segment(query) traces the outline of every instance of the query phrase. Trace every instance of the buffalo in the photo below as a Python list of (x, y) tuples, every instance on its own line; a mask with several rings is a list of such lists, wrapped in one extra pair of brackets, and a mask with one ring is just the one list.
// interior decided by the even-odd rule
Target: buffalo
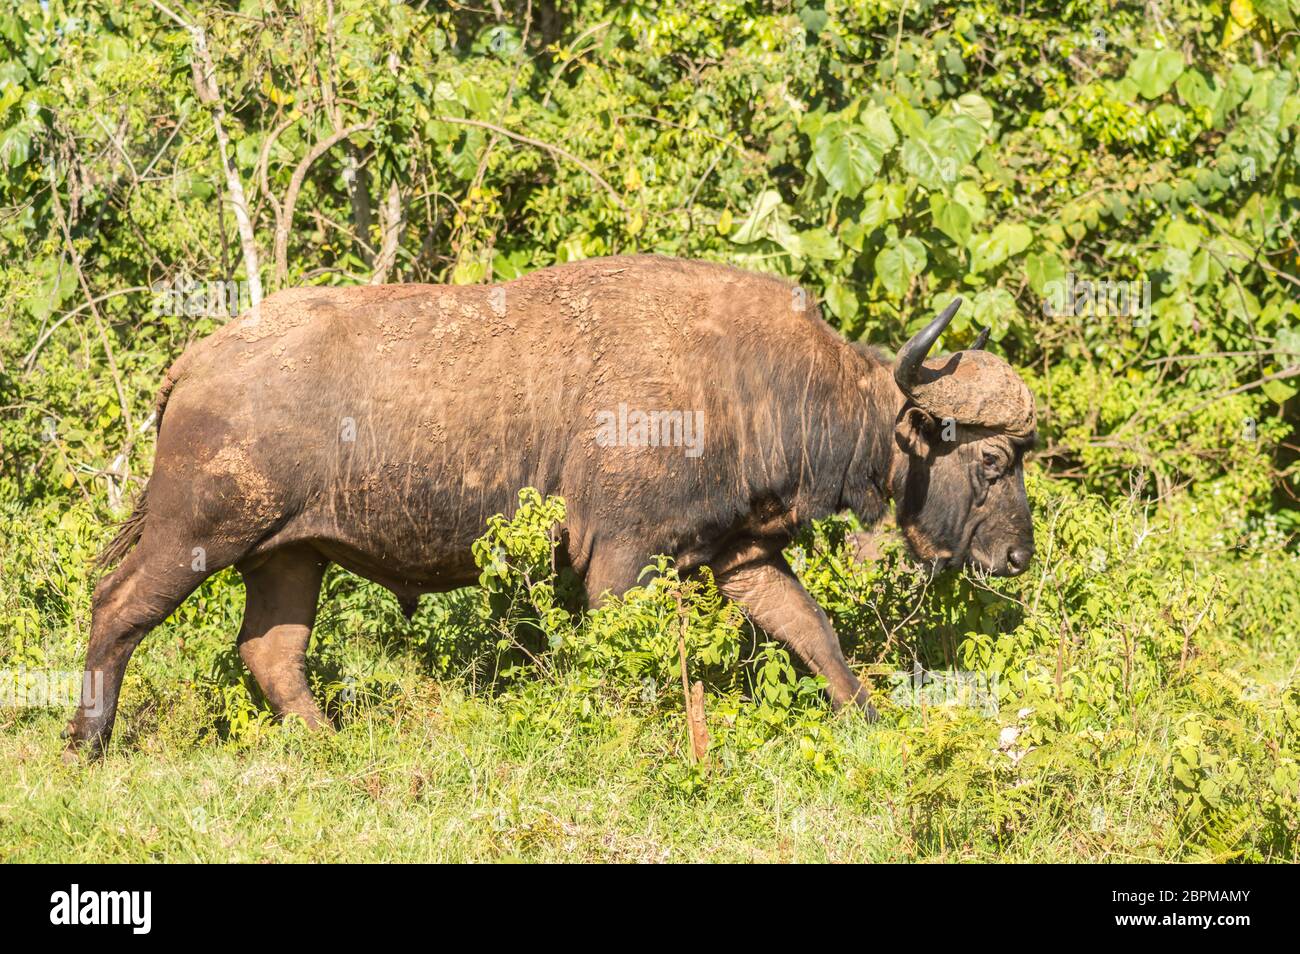
[(421, 594), (470, 585), (478, 578), (470, 547), (492, 514), (513, 512), (522, 486), (563, 496), (568, 506), (559, 549), (592, 600), (626, 591), (656, 554), (670, 555), (683, 573), (710, 566), (722, 593), (826, 681), (833, 706), (870, 707), (829, 622), (784, 561), (782, 551), (807, 522), (849, 509), (873, 525), (893, 500), (897, 523), (914, 556), (937, 569), (968, 564), (1005, 576), (1023, 572), (1033, 553), (1032, 521), (1023, 482), (1022, 457), (1036, 437), (1031, 392), (1008, 364), (981, 347), (928, 359), (959, 299), (906, 343), (894, 361), (836, 335), (798, 285), (715, 263), (650, 256), (621, 256), (560, 264), (499, 285), (316, 287), (282, 290), (187, 349), (166, 373), (157, 400), (158, 434), (153, 472), (131, 515), (101, 556), (108, 571), (95, 588), (86, 669), (88, 693), (67, 727), (68, 755), (102, 753), (112, 730), (123, 673), (134, 648), (210, 575), (234, 565), (247, 588), (238, 650), (277, 714), (328, 725), (307, 684), (305, 658), (323, 575), (331, 562), (389, 588), (409, 610)]

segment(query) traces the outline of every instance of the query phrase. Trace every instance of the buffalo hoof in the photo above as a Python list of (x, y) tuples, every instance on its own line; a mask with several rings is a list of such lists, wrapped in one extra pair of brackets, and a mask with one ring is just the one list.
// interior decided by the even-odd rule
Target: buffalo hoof
[(337, 729), (331, 720), (315, 704), (277, 713), (276, 718), (282, 727), (327, 735), (336, 733)]
[(831, 701), (832, 710), (838, 714), (847, 713), (856, 713), (860, 715), (869, 723), (875, 723), (879, 718), (879, 713), (869, 701), (869, 695), (865, 687), (859, 686), (855, 694), (850, 698), (832, 696)]
[(81, 737), (78, 733), (73, 723), (68, 723), (60, 734), (60, 738), (68, 740), (61, 755), (62, 762), (66, 765), (88, 764), (100, 761), (105, 756), (106, 743), (102, 736), (96, 735), (89, 739)]

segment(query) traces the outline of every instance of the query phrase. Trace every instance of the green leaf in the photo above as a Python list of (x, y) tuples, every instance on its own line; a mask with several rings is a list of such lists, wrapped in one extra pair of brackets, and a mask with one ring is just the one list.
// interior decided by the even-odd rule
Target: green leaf
[(836, 121), (824, 125), (814, 139), (814, 159), (817, 168), (832, 188), (850, 198), (856, 198), (880, 171), (884, 155), (896, 144), (897, 138), (886, 112), (878, 107), (873, 107), (863, 114), (861, 124)]
[(1278, 349), (1286, 352), (1292, 357), (1300, 357), (1300, 328), (1286, 327), (1279, 329), (1276, 336), (1276, 345)]
[(241, 169), (249, 170), (253, 169), (259, 159), (260, 147), (258, 137), (250, 135), (239, 138), (235, 144), (235, 154), (237, 162)]
[(980, 95), (973, 93), (969, 93), (959, 97), (953, 104), (954, 111), (975, 120), (986, 132), (991, 130), (993, 125), (993, 111), (991, 105)]
[(1168, 225), (1165, 230), (1165, 239), (1167, 243), (1189, 254), (1196, 251), (1204, 234), (1202, 229), (1198, 225), (1182, 220), (1176, 220)]
[(7, 168), (13, 168), (24, 164), (29, 160), (31, 153), (31, 136), (24, 123), (10, 127), (0, 134), (0, 162)]
[(1256, 11), (1279, 26), (1286, 28), (1293, 28), (1297, 24), (1291, 8), (1295, 6), (1294, 2), (1288, 6), (1288, 0), (1253, 0), (1253, 5)]
[(856, 296), (851, 289), (838, 280), (832, 280), (826, 287), (826, 302), (831, 312), (842, 322), (848, 322), (857, 316), (860, 306)]
[(794, 237), (793, 248), (787, 249), (798, 257), (825, 260), (832, 260), (838, 258), (841, 252), (837, 239), (825, 228), (817, 228), (798, 233)]
[(1288, 380), (1274, 380), (1266, 382), (1261, 389), (1268, 398), (1275, 403), (1281, 405), (1296, 395), (1297, 391), (1297, 386)]
[(1015, 300), (1009, 292), (1001, 287), (996, 287), (979, 292), (974, 298), (971, 321), (978, 327), (987, 327), (991, 329), (990, 336), (992, 340), (999, 341), (1005, 336), (1017, 314)]
[(966, 115), (952, 117), (937, 117), (928, 123), (923, 134), (910, 137), (904, 143), (901, 156), (904, 169), (930, 191), (948, 190), (954, 186), (962, 169), (978, 153), (983, 141), (983, 129), (977, 121)]
[(1221, 277), (1224, 271), (1205, 249), (1200, 249), (1192, 258), (1188, 275), (1188, 279), (1194, 286), (1199, 287), (1214, 279)]
[(1164, 248), (1162, 255), (1157, 256), (1157, 260), (1175, 283), (1181, 283), (1183, 279), (1188, 277), (1191, 271), (1191, 257), (1186, 251), (1174, 246)]
[(17, 104), (24, 96), (24, 89), (22, 85), (14, 83), (5, 84), (0, 80), (0, 117), (3, 117), (13, 105)]
[(486, 144), (486, 133), (480, 128), (468, 128), (465, 132), (464, 144), (450, 157), (448, 165), (452, 172), (460, 179), (464, 181), (470, 181), (476, 172), (478, 160)]
[(890, 117), (894, 125), (904, 137), (911, 137), (924, 135), (925, 120), (922, 114), (903, 97), (895, 95), (890, 97), (887, 102)]
[(730, 237), (731, 242), (743, 245), (752, 243), (768, 236), (768, 229), (771, 219), (782, 204), (780, 193), (774, 190), (765, 190), (757, 196), (750, 213)]
[(1186, 70), (1178, 79), (1175, 87), (1180, 97), (1185, 104), (1193, 109), (1210, 111), (1212, 114), (1219, 92), (1213, 88), (1202, 73), (1196, 70)]
[(912, 279), (924, 269), (927, 263), (927, 256), (924, 246), (917, 238), (909, 236), (881, 251), (875, 260), (875, 271), (883, 286), (896, 298), (901, 298), (910, 286)]
[(971, 263), (971, 273), (978, 274), (998, 265), (1027, 248), (1033, 237), (1031, 230), (1025, 225), (1017, 223), (1004, 223), (997, 226), (992, 232), (976, 236), (970, 248), (972, 254)]
[(473, 116), (489, 119), (494, 117), (499, 104), (486, 84), (476, 83), (466, 80), (457, 87), (456, 96), (461, 105)]
[(930, 204), (933, 220), (936, 227), (960, 246), (965, 247), (971, 238), (972, 220), (969, 211), (959, 202), (940, 193), (933, 193)]
[(906, 209), (906, 188), (902, 185), (887, 185), (877, 182), (867, 191), (860, 222), (865, 229), (875, 229), (888, 222), (902, 217)]
[[(1049, 252), (1027, 254), (1025, 261), (1025, 271), (1031, 287), (1037, 295), (1044, 296), (1055, 287), (1063, 289), (1067, 271), (1065, 263), (1057, 254)], [(1055, 307), (1060, 310), (1061, 302), (1053, 302)]]
[(1182, 74), (1185, 68), (1182, 52), (1169, 48), (1158, 50), (1142, 50), (1130, 64), (1126, 76), (1134, 82), (1142, 96), (1148, 99), (1155, 99), (1165, 94)]
[(963, 180), (957, 184), (953, 197), (964, 206), (969, 214), (973, 223), (977, 223), (983, 220), (987, 211), (987, 207), (984, 194), (975, 182), (968, 180)]
[(33, 263), (29, 263), (28, 270), (31, 276), (38, 279), (32, 294), (23, 300), (23, 305), (32, 316), (42, 320), (61, 307), (76, 289), (77, 281), (75, 268), (60, 258), (42, 258)]
[(862, 252), (869, 229), (862, 221), (843, 222), (840, 229), (839, 239), (847, 246), (855, 252)]

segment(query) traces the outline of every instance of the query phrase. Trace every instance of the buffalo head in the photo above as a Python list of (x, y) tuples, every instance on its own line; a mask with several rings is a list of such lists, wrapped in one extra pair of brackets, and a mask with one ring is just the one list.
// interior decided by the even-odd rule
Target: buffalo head
[(1035, 412), (1032, 394), (1007, 362), (983, 349), (988, 332), (981, 334), (971, 349), (936, 358), (926, 356), (961, 304), (958, 298), (899, 351), (893, 377), (904, 399), (895, 422), (895, 456), (890, 478), (898, 525), (914, 554), (939, 568), (971, 564), (997, 575), (1017, 575), (1027, 567), (1034, 552), (1032, 520), (1023, 480), (1023, 454), (1035, 443)]

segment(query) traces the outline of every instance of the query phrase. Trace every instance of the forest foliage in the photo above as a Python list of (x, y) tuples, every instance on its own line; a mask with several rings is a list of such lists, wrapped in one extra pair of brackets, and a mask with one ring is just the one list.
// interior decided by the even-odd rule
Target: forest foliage
[[(955, 576), (930, 582), (890, 543), (873, 563), (853, 560), (841, 518), (808, 531), (789, 557), (885, 700), (901, 671), (978, 672), (995, 684), (991, 706), (887, 704), (877, 746), (901, 757), (898, 785), (911, 851), (922, 855), (964, 844), (999, 850), (1040, 823), (1094, 832), (1097, 852), (1121, 841), (1167, 857), (1295, 858), (1300, 794), (1300, 693), (1297, 689), (1300, 322), (1300, 96), (1296, 0), (1097, 2), (900, 0), (446, 3), (19, 0), (0, 12), (0, 620), (6, 670), (77, 669), (85, 639), (93, 554), (150, 471), (153, 395), (171, 361), (260, 295), (298, 284), (501, 281), (559, 261), (641, 251), (721, 260), (799, 281), (843, 335), (893, 348), (956, 293), (968, 299), (941, 346), (961, 348), (983, 327), (1036, 392), (1042, 439), (1029, 473), (1041, 556), (1030, 575), (1009, 584)], [(665, 563), (653, 581), (587, 617), (565, 609), (565, 580), (548, 577), (550, 530), (564, 503), (531, 497), (515, 519), (494, 521), (477, 550), (484, 589), (427, 601), (409, 624), (386, 595), (339, 572), (328, 578), (312, 678), (341, 721), (360, 702), (391, 707), (411, 672), (467, 687), (542, 736), (569, 720), (599, 736), (615, 708), (680, 720), (679, 635), (707, 692), (714, 753), (706, 766), (662, 752), (674, 793), (727, 785), (763, 747), (792, 742), (796, 761), (858, 804), (877, 782), (845, 744), (814, 683), (719, 599), (709, 580), (680, 580)], [(208, 583), (141, 652), (125, 704), (144, 714), (181, 693), (197, 726), (186, 744), (256, 740), (269, 717), (233, 652), (240, 584), (229, 574)], [(1096, 811), (1146, 812), (1163, 821), (1120, 836)]]

